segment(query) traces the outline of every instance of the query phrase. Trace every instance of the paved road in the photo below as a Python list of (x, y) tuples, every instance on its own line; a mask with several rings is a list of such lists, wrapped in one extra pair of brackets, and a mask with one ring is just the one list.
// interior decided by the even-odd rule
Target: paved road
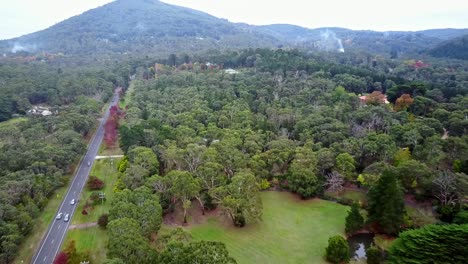
[[(56, 215), (60, 212), (64, 214), (60, 220), (53, 219), (46, 234), (41, 243), (39, 249), (33, 259), (32, 263), (42, 264), (45, 263), (53, 263), (55, 257), (59, 251), (77, 206), (77, 204), (71, 206), (70, 201), (73, 199), (78, 200), (85, 184), (92, 166), (94, 159), (98, 152), (99, 148), (104, 136), (104, 124), (108, 118), (109, 114), (109, 108), (118, 103), (118, 92), (112, 99), (110, 106), (106, 111), (92, 140), (89, 145), (86, 153), (78, 167), (75, 175), (69, 188), (67, 193), (61, 203)], [(66, 214), (69, 214), (69, 221), (65, 223), (64, 218)]]

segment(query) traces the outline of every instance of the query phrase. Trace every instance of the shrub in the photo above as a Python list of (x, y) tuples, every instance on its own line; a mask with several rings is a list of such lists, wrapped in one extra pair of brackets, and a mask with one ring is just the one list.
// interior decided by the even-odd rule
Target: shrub
[(86, 209), (83, 209), (81, 213), (83, 214), (81, 215), (88, 215), (88, 213)]
[(98, 222), (98, 225), (102, 228), (106, 228), (108, 223), (108, 214), (102, 214), (99, 218), (97, 224)]
[(100, 190), (104, 188), (104, 182), (97, 177), (95, 176), (89, 176), (89, 178), (87, 182), (87, 186), (89, 190)]
[(56, 264), (67, 264), (68, 262), (68, 255), (65, 253), (64, 252), (60, 252), (55, 258), (53, 263)]
[(373, 245), (366, 250), (367, 263), (370, 264), (380, 264), (382, 259), (382, 254), (380, 250), (374, 245)]
[(341, 263), (343, 262), (348, 263), (350, 258), (349, 253), (349, 247), (347, 242), (342, 236), (338, 235), (332, 237), (330, 237), (328, 241), (328, 245), (326, 249), (326, 259), (330, 262), (337, 264), (337, 263)]

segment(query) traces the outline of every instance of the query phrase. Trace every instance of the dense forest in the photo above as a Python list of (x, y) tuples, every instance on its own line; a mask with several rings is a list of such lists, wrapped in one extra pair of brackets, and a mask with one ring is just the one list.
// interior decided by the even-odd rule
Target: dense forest
[[(78, 161), (86, 149), (85, 139), (94, 128), (103, 106), (112, 95), (114, 87), (124, 85), (128, 80), (129, 73), (119, 75), (107, 68), (78, 68), (70, 67), (62, 68), (35, 61), (28, 63), (5, 61), (0, 64), (0, 121), (8, 121), (0, 123), (0, 162), (1, 166), (0, 177), (0, 263), (10, 263), (16, 254), (19, 245), (30, 231), (41, 210), (47, 203), (50, 196), (57, 188), (65, 185), (69, 179), (68, 175), (73, 171), (72, 165)], [(35, 106), (42, 106), (49, 114), (45, 115), (40, 112), (30, 112)]]
[[(383, 73), (358, 64), (347, 63), (339, 64), (320, 55), (310, 56), (298, 51), (260, 49), (220, 55), (216, 59), (237, 68), (235, 73), (225, 71), (218, 65), (206, 67), (208, 60), (174, 66), (159, 64), (137, 69), (139, 79), (135, 81), (123, 124), (120, 128), (120, 145), (127, 155), (119, 168), (121, 174), (116, 188), (130, 193), (150, 192), (158, 196), (163, 212), (169, 212), (181, 205), (184, 209), (184, 223), (192, 201), (200, 204), (201, 210), (221, 208), (237, 227), (262, 220), (262, 203), (258, 192), (266, 189), (287, 190), (297, 193), (303, 198), (318, 197), (330, 200), (325, 191), (342, 189), (344, 185), (356, 185), (368, 190), (368, 203), (359, 206), (368, 211), (367, 227), (377, 232), (395, 235), (405, 230), (422, 227), (429, 224), (404, 210), (404, 197), (413, 197), (418, 202), (433, 201), (442, 222), (465, 224), (468, 167), (467, 102), (465, 84), (466, 72), (462, 67), (452, 81), (459, 90), (438, 84), (443, 80), (444, 70), (427, 75), (405, 61), (383, 61), (378, 63), (396, 63), (395, 67), (403, 67), (402, 72)], [(408, 257), (403, 235), (402, 242), (391, 251), (393, 263)], [(126, 254), (112, 248), (120, 245), (110, 245), (110, 257), (123, 259)], [(119, 219), (132, 217), (123, 214), (115, 220), (110, 211), (110, 225)], [(156, 253), (150, 248), (137, 247), (149, 256)], [(121, 235), (112, 233), (109, 239), (123, 242)], [(357, 229), (355, 224), (347, 223), (347, 233)], [(457, 259), (466, 259), (467, 255), (461, 252)], [(447, 254), (440, 253), (439, 260), (443, 260)], [(158, 223), (152, 231), (160, 229)]]

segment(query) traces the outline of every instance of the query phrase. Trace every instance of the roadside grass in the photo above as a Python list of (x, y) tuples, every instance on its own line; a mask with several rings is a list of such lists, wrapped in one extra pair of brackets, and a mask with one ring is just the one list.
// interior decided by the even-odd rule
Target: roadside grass
[(74, 240), (76, 248), (78, 252), (89, 252), (90, 262), (93, 263), (104, 263), (106, 259), (107, 249), (107, 244), (108, 238), (107, 231), (97, 226), (91, 227), (82, 229), (78, 229), (68, 230), (66, 238), (62, 246), (62, 250), (67, 246), (70, 241)]
[(130, 99), (134, 91), (135, 86), (133, 81), (131, 81), (125, 95), (119, 102), (119, 106), (121, 109), (125, 109), (126, 105), (127, 107), (130, 102)]
[(67, 185), (58, 189), (49, 199), (49, 201), (37, 219), (35, 219), (35, 223), (29, 235), (25, 238), (24, 242), (20, 246), (18, 251), (19, 253), (13, 263), (28, 263), (32, 262), (32, 258), (40, 244), (40, 243), (57, 211), (57, 207), (58, 208), (68, 188), (68, 183)]
[(110, 148), (108, 148), (106, 147), (104, 142), (103, 142), (100, 147), (98, 151), (98, 155), (105, 156), (117, 155), (121, 155), (125, 154), (123, 152), (118, 145), (118, 143), (115, 144), (117, 145)]
[(268, 191), (261, 194), (263, 205), (263, 220), (259, 223), (248, 225), (242, 228), (233, 227), (231, 222), (222, 221), (220, 217), (209, 217), (207, 221), (201, 224), (187, 227), (187, 229), (196, 240), (220, 241), (225, 243), (230, 253), (240, 263), (327, 263), (323, 258), (329, 237), (338, 234), (344, 235), (344, 221), (349, 207), (328, 201), (315, 199), (305, 201), (298, 198), (294, 195), (286, 192), (280, 192)]
[(105, 193), (106, 200), (98, 203), (87, 210), (88, 215), (83, 215), (82, 212), (84, 208), (86, 201), (90, 196), (93, 191), (87, 190), (86, 184), (80, 196), (80, 201), (77, 210), (74, 215), (72, 220), (72, 224), (80, 224), (92, 222), (97, 222), (99, 216), (105, 213), (108, 213), (110, 206), (110, 202), (114, 194), (113, 187), (117, 179), (118, 172), (117, 171), (117, 166), (121, 158), (114, 158), (111, 165), (111, 159), (103, 159), (95, 160), (91, 171), (90, 175), (96, 176), (103, 181), (104, 181), (105, 185), (103, 189), (95, 192), (101, 192)]

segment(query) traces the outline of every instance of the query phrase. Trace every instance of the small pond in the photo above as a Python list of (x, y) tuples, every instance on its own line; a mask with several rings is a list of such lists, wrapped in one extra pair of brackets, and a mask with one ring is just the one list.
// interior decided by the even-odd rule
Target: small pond
[(348, 241), (349, 246), (350, 250), (350, 255), (351, 259), (357, 259), (366, 258), (366, 249), (370, 247), (373, 241), (374, 235), (375, 234), (369, 233), (365, 233), (363, 234), (358, 234), (348, 237), (347, 241)]

